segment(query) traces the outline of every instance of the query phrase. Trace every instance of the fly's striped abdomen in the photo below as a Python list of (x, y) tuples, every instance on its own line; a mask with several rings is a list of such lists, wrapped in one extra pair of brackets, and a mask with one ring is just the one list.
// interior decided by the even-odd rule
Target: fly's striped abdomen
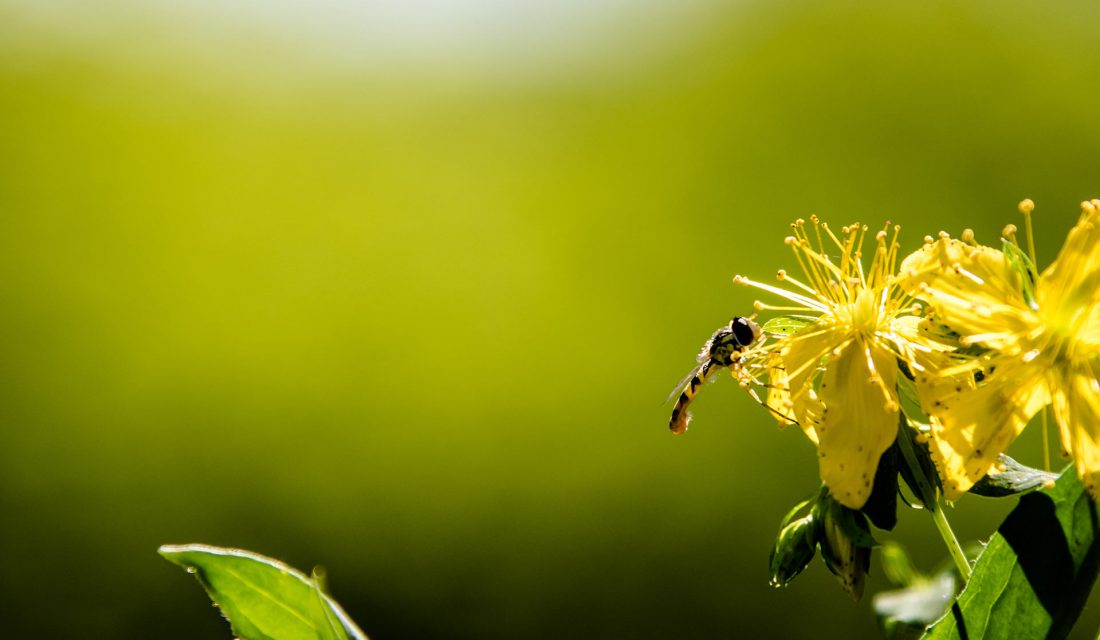
[(688, 408), (699, 388), (721, 367), (713, 366), (711, 362), (705, 362), (699, 367), (697, 372), (688, 379), (673, 408), (669, 424), (671, 432), (675, 434), (683, 434), (687, 429), (690, 416)]

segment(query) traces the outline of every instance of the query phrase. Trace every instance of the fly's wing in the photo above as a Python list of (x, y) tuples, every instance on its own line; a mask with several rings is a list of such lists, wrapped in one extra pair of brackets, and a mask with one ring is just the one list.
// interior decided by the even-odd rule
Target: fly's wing
[(684, 389), (690, 380), (695, 376), (705, 371), (711, 362), (711, 348), (715, 340), (726, 330), (725, 327), (719, 327), (713, 334), (704, 344), (696, 357), (697, 365), (672, 389), (665, 402), (666, 404), (678, 396)]
[(702, 372), (704, 368), (705, 362), (702, 362), (692, 369), (687, 375), (683, 377), (671, 391), (665, 401), (665, 405), (668, 403), (681, 394), (691, 379)]
[(688, 408), (700, 387), (719, 370), (725, 368), (719, 365), (714, 365), (711, 361), (707, 361), (692, 371), (688, 378), (679, 386), (680, 392), (672, 410), (669, 422), (670, 431), (674, 434), (681, 434), (686, 431), (691, 418)]

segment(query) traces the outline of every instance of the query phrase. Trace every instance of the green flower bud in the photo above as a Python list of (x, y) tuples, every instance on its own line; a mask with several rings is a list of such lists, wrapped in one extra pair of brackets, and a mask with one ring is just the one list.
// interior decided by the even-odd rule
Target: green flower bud
[(824, 499), (819, 505), (818, 511), (822, 516), (820, 544), (823, 558), (828, 568), (840, 581), (843, 589), (856, 601), (862, 597), (865, 577), (870, 567), (871, 546), (875, 543), (870, 533), (866, 518), (862, 513), (847, 508), (831, 499)]
[(786, 587), (810, 562), (816, 553), (817, 541), (816, 522), (812, 513), (787, 525), (780, 530), (770, 557), (770, 585), (777, 587)]

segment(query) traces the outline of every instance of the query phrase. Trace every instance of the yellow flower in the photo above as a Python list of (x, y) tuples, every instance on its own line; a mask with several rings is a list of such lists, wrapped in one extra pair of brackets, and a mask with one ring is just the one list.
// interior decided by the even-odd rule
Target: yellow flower
[[(1037, 278), (1012, 264), (1024, 255), (1014, 241), (1014, 226), (1006, 227), (1006, 236), (1013, 242), (1005, 252), (975, 244), (969, 235), (962, 241), (942, 235), (902, 261), (900, 282), (909, 293), (929, 303), (930, 318), (958, 334), (960, 345), (977, 353), (916, 376), (922, 406), (932, 419), (931, 449), (944, 481), (945, 498), (956, 499), (987, 473), (996, 472), (996, 460), (1040, 409), (1051, 403), (1064, 450), (1075, 455), (1077, 473), (1094, 497), (1100, 498), (1100, 382), (1100, 200), (1082, 203), (1082, 213), (1055, 261)], [(1030, 226), (1031, 201), (1024, 201), (1021, 206)]]
[[(785, 240), (792, 248), (806, 281), (802, 283), (781, 270), (777, 276), (790, 290), (736, 276), (735, 281), (782, 296), (795, 305), (779, 307), (756, 302), (757, 308), (793, 312), (814, 316), (804, 328), (769, 345), (770, 388), (767, 403), (772, 410), (799, 425), (818, 448), (820, 476), (836, 500), (849, 508), (860, 509), (869, 497), (879, 459), (896, 439), (899, 407), (896, 389), (897, 359), (914, 360), (914, 353), (933, 350), (917, 332), (912, 299), (894, 284), (894, 270), (898, 255), (897, 226), (888, 245), (886, 230), (875, 234), (876, 249), (868, 269), (863, 269), (862, 246), (868, 227), (856, 224), (842, 228), (840, 238), (825, 224), (812, 217), (810, 227), (801, 220), (792, 225), (795, 234)], [(835, 263), (828, 255), (839, 254)]]

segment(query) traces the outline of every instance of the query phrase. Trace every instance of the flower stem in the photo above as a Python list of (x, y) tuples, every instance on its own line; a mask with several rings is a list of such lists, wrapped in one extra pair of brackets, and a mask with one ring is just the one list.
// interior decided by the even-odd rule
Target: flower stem
[(964, 582), (968, 582), (971, 574), (971, 568), (959, 543), (948, 521), (940, 504), (936, 504), (930, 510), (935, 524)]
[(1041, 432), (1043, 443), (1043, 449), (1044, 471), (1050, 472), (1050, 455), (1048, 426), (1047, 413), (1047, 408), (1045, 407), (1041, 410), (1042, 426)]
[(967, 583), (971, 574), (971, 568), (959, 543), (947, 519), (940, 502), (938, 492), (925, 475), (923, 468), (917, 459), (912, 438), (912, 431), (903, 415), (899, 427), (898, 439), (901, 451), (908, 467), (918, 486), (916, 487), (920, 498), (931, 515), (939, 533), (963, 581)]

